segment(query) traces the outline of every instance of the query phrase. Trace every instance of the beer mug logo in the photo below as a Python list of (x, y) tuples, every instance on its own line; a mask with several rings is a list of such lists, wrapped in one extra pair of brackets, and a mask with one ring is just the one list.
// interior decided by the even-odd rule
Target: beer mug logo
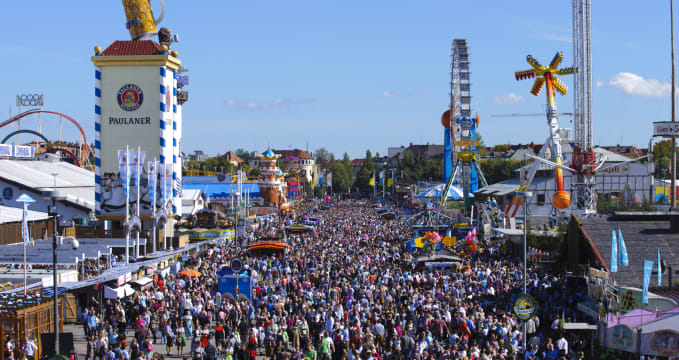
[(136, 85), (132, 84), (126, 84), (120, 88), (117, 94), (117, 99), (119, 106), (123, 109), (127, 111), (133, 111), (139, 108), (143, 101), (143, 93), (141, 89)]
[(161, 22), (164, 15), (164, 1), (161, 0), (161, 14), (158, 19), (154, 19), (152, 9), (149, 0), (122, 0), (126, 16), (126, 28), (129, 30), (132, 40), (139, 40), (151, 37), (157, 34), (157, 29), (156, 25)]

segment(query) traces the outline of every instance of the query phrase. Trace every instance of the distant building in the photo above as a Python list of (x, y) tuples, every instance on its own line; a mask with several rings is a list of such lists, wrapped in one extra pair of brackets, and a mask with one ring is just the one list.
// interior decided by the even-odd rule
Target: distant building
[[(652, 203), (656, 202), (657, 195), (653, 178), (653, 163), (647, 164), (635, 162), (625, 163), (629, 158), (609, 151), (603, 148), (595, 147), (594, 152), (600, 157), (606, 157), (605, 163), (597, 173), (596, 180), (596, 193), (604, 201), (614, 204), (637, 205), (647, 201)], [(552, 205), (552, 197), (555, 191), (554, 169), (545, 163), (540, 163), (534, 178), (528, 190), (534, 194), (529, 200), (528, 215), (547, 218), (554, 215), (554, 209)], [(526, 176), (532, 164), (528, 164), (516, 170), (514, 178), (479, 189), (474, 195), (478, 197), (494, 197), (502, 209), (506, 208), (513, 196), (513, 192), (517, 190), (520, 185), (521, 175)], [(563, 171), (564, 188), (571, 193), (571, 203), (576, 204), (575, 189), (576, 178), (570, 171)], [(562, 147), (564, 163), (567, 167), (572, 159), (572, 148), (565, 143)], [(523, 214), (522, 206), (516, 214)]]
[(281, 163), (288, 169), (291, 165), (298, 165), (301, 171), (302, 182), (313, 183), (315, 175), (315, 161), (312, 156), (308, 152), (299, 149), (287, 150), (278, 150), (274, 149), (273, 152), (278, 155)]
[(189, 155), (189, 160), (196, 161), (205, 161), (210, 157), (202, 151), (200, 150), (195, 150), (194, 153)]
[(205, 207), (203, 196), (203, 191), (199, 189), (183, 189), (182, 194), (181, 215), (192, 215)]
[(224, 154), (219, 156), (219, 157), (224, 159), (229, 162), (235, 166), (238, 166), (246, 162), (232, 151), (228, 151), (228, 152)]
[(418, 145), (410, 143), (410, 144), (407, 148), (402, 146), (400, 148), (390, 147), (388, 149), (387, 159), (384, 160), (384, 164), (392, 167), (397, 164), (398, 160), (403, 159), (406, 152), (410, 152), (415, 158), (423, 158), (427, 160), (439, 160), (443, 158), (444, 152), (444, 145), (426, 144), (422, 145)]

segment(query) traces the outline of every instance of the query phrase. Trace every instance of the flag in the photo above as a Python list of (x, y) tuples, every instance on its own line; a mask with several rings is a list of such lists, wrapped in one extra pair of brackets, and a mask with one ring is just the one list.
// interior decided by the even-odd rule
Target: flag
[(23, 208), (22, 229), (22, 237), (24, 241), (24, 242), (27, 246), (30, 241), (30, 236), (28, 227), (27, 222), (27, 203), (23, 201)]
[(375, 186), (375, 175), (373, 172), (373, 176), (370, 178), (369, 183), (370, 186)]
[(318, 183), (319, 185), (323, 185), (323, 175), (322, 172), (319, 178)]
[(650, 281), (652, 270), (653, 265), (653, 261), (645, 260), (644, 264), (643, 275), (643, 280), (642, 299), (642, 303), (647, 304), (648, 304), (648, 289)]
[(387, 186), (392, 186), (393, 184), (393, 177), (389, 177), (391, 178), (388, 178), (387, 182)]
[(156, 173), (157, 161), (149, 161), (147, 165), (148, 169), (147, 171), (148, 181), (148, 191), (149, 199), (150, 200), (152, 207), (154, 203), (154, 199), (156, 195), (156, 189), (157, 171)]
[(165, 203), (167, 203), (173, 196), (173, 169), (172, 164), (166, 164), (165, 167), (164, 171), (165, 181), (166, 190), (165, 197)]
[(661, 263), (659, 249), (658, 247), (657, 252), (657, 266), (658, 278), (657, 285), (658, 287), (662, 286), (661, 267)]
[(120, 178), (122, 183), (123, 189), (127, 194), (130, 177), (130, 173), (127, 170), (128, 156), (132, 156), (130, 151), (123, 150), (119, 150), (118, 153), (119, 168)]
[(379, 174), (379, 184), (384, 184), (384, 171), (380, 171)]
[(296, 181), (291, 181), (288, 183), (289, 187), (289, 195), (292, 196), (296, 196), (298, 193), (299, 187), (299, 183)]
[(612, 230), (611, 251), (611, 263), (610, 272), (617, 272), (617, 261), (618, 257), (617, 246), (617, 240), (615, 231)]
[(618, 233), (618, 237), (620, 256), (620, 266), (629, 266), (628, 253), (626, 248), (621, 230), (619, 227)]
[(328, 172), (326, 183), (327, 186), (332, 186), (332, 172), (330, 172), (329, 174)]

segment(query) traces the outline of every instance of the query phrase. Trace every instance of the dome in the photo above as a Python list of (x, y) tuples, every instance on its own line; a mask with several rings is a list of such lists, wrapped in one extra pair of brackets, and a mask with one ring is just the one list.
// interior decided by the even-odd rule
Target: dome
[(272, 158), (274, 158), (276, 156), (274, 152), (269, 148), (263, 153), (263, 157)]

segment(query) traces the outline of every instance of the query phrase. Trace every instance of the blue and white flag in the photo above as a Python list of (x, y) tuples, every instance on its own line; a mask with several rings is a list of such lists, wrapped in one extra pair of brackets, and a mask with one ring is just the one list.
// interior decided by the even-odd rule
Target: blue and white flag
[(23, 201), (23, 208), (22, 229), (22, 237), (24, 241), (24, 244), (28, 245), (28, 244), (30, 240), (30, 236), (27, 221), (28, 214), (27, 213), (27, 203)]
[(328, 172), (327, 178), (327, 182), (326, 186), (332, 186), (332, 172), (330, 172), (329, 174)]
[(620, 266), (629, 266), (628, 254), (621, 230), (620, 231), (620, 227), (618, 230), (618, 237), (620, 256)]
[(645, 260), (644, 264), (643, 275), (643, 280), (642, 299), (642, 303), (647, 304), (648, 304), (648, 289), (652, 272), (653, 265), (653, 261)]
[(657, 250), (657, 270), (658, 276), (657, 283), (658, 287), (662, 286), (661, 267), (661, 261), (660, 257), (659, 248)]
[(319, 185), (323, 185), (323, 173), (321, 172), (318, 182)]
[(150, 161), (147, 163), (148, 169), (147, 173), (148, 179), (148, 188), (149, 200), (152, 206), (155, 205), (154, 200), (156, 196), (156, 186), (157, 174), (156, 170), (157, 166), (157, 161)]
[(125, 150), (118, 150), (118, 156), (120, 179), (124, 192), (127, 193), (128, 191), (128, 187), (130, 183), (130, 178), (131, 172), (127, 170), (131, 165), (129, 158), (134, 156), (133, 151)]
[(612, 231), (611, 250), (611, 266), (610, 271), (613, 273), (618, 271), (617, 261), (618, 259), (618, 249), (616, 233), (613, 229)]
[(380, 171), (379, 176), (379, 184), (384, 184), (384, 171)]

